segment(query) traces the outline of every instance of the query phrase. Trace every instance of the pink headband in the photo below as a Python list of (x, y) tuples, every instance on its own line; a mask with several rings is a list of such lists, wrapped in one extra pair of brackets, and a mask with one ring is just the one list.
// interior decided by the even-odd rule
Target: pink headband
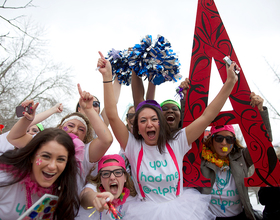
[[(101, 169), (105, 167), (112, 166), (120, 166), (126, 170), (125, 162), (123, 158), (119, 155), (118, 154), (114, 154), (112, 155), (106, 155), (101, 158), (101, 159), (98, 163), (98, 173), (100, 170)], [(118, 161), (118, 162), (113, 161), (111, 162), (104, 163), (105, 161), (109, 160), (112, 159)]]
[(233, 133), (235, 136), (235, 132), (234, 129), (232, 125), (225, 125), (221, 126), (212, 126), (210, 131), (211, 135), (212, 135), (221, 131), (229, 131)]

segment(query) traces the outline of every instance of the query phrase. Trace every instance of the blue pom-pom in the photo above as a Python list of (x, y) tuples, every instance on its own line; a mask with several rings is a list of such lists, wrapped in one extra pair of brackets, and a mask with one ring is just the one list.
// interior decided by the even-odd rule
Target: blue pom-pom
[(148, 35), (141, 40), (141, 44), (136, 44), (133, 49), (128, 58), (128, 62), (130, 67), (134, 70), (137, 76), (147, 79), (157, 86), (164, 82), (169, 81), (175, 81), (180, 80), (182, 76), (179, 74), (180, 70), (180, 64), (176, 54), (171, 48), (170, 42), (162, 36), (158, 36), (158, 37), (154, 44), (152, 44), (152, 35)]

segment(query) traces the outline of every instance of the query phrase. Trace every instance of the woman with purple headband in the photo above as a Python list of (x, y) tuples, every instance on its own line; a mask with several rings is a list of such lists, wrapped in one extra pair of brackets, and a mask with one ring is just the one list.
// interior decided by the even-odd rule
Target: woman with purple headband
[(201, 116), (188, 126), (175, 133), (170, 131), (170, 128), (163, 116), (161, 107), (155, 100), (147, 100), (142, 102), (137, 106), (133, 128), (133, 135), (129, 132), (119, 117), (113, 95), (111, 65), (100, 52), (101, 57), (98, 61), (99, 70), (103, 76), (105, 110), (112, 129), (116, 138), (124, 150), (126, 155), (130, 162), (132, 175), (135, 187), (138, 194), (138, 204), (130, 209), (129, 214), (126, 215), (127, 219), (170, 219), (174, 218), (179, 219), (190, 219), (194, 220), (203, 219), (214, 219), (214, 215), (207, 209), (210, 201), (210, 196), (201, 194), (195, 189), (189, 188), (183, 190), (183, 184), (182, 163), (184, 155), (190, 150), (192, 142), (196, 140), (204, 131), (207, 126), (211, 123), (218, 114), (226, 101), (238, 79), (234, 71), (235, 66), (238, 70), (239, 68), (234, 61), (231, 66), (227, 68), (227, 79), (221, 90), (213, 101), (209, 105)]

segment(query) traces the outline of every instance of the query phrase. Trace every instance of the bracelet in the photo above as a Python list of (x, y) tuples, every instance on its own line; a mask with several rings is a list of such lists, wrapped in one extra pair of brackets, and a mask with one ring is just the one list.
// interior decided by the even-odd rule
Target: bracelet
[(112, 82), (114, 81), (112, 80), (108, 81), (103, 81), (103, 83), (107, 83)]

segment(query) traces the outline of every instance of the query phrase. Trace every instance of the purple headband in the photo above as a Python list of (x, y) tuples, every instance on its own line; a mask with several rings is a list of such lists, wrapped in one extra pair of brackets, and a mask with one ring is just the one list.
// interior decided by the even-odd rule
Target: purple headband
[(162, 109), (158, 103), (154, 100), (147, 100), (140, 102), (137, 107), (136, 109), (136, 113), (143, 105), (151, 105), (156, 107), (162, 111)]

